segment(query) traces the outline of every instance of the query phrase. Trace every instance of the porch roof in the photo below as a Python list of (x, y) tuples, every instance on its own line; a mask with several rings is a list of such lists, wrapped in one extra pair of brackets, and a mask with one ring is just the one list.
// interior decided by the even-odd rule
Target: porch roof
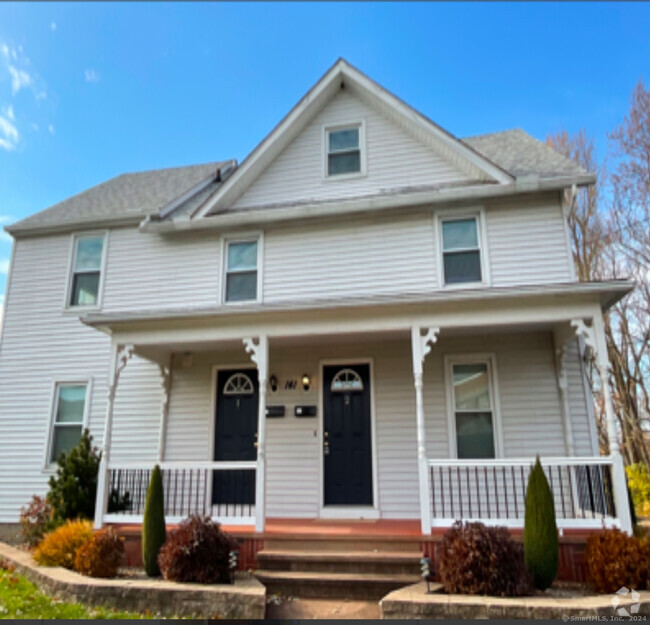
[[(267, 335), (308, 334), (313, 324), (321, 324), (330, 331), (339, 319), (344, 324), (362, 324), (372, 318), (376, 329), (396, 329), (435, 316), (435, 322), (446, 327), (456, 327), (510, 323), (516, 322), (506, 312), (511, 311), (524, 322), (556, 321), (560, 319), (570, 319), (596, 307), (606, 310), (620, 300), (634, 288), (633, 282), (625, 280), (613, 281), (464, 289), (375, 296), (204, 307), (166, 308), (86, 314), (80, 320), (85, 324), (111, 334), (148, 333), (153, 340), (153, 335), (172, 330), (177, 334), (190, 331), (194, 333), (217, 327), (233, 338), (238, 330), (251, 331), (262, 328)], [(366, 332), (373, 329), (368, 324)]]

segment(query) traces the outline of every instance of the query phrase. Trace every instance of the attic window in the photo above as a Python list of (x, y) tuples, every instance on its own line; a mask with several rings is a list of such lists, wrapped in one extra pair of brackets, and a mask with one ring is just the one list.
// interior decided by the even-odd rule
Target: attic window
[(327, 178), (337, 176), (363, 173), (364, 169), (363, 137), (364, 133), (363, 123), (348, 126), (325, 129), (326, 161), (325, 166)]

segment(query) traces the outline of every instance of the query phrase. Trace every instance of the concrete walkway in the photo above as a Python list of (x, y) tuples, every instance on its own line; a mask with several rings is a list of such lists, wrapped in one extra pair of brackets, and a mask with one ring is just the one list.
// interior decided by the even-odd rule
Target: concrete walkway
[(263, 619), (265, 615), (266, 589), (253, 577), (238, 577), (234, 585), (209, 585), (178, 583), (157, 579), (136, 580), (120, 579), (99, 579), (83, 576), (75, 572), (59, 567), (45, 567), (38, 565), (27, 551), (20, 550), (0, 542), (0, 558), (15, 566), (16, 570), (45, 591), (67, 601), (84, 603), (95, 606), (103, 606), (136, 612), (175, 616), (187, 616), (209, 618), (248, 619)]

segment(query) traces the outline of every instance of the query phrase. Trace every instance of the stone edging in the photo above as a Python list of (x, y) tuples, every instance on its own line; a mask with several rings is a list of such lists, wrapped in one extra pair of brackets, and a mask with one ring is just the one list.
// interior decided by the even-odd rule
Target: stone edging
[(161, 580), (98, 579), (87, 577), (60, 567), (45, 567), (37, 565), (29, 553), (0, 542), (0, 557), (15, 566), (16, 570), (47, 592), (67, 601), (84, 603), (96, 606), (105, 606), (122, 610), (154, 614), (234, 619), (263, 619), (265, 615), (266, 589), (253, 577), (237, 578), (234, 585), (207, 585), (178, 583)]
[[(597, 595), (575, 598), (529, 597), (507, 598), (466, 595), (451, 595), (438, 593), (426, 594), (426, 583), (422, 582), (411, 586), (391, 592), (380, 601), (382, 619), (429, 619), (433, 618), (454, 619), (482, 618), (489, 619), (557, 619), (568, 621), (573, 617), (616, 616), (612, 603), (612, 595)], [(650, 591), (640, 591), (640, 607), (636, 615), (650, 616)], [(618, 608), (625, 608), (629, 611), (635, 602), (629, 598), (621, 597)]]

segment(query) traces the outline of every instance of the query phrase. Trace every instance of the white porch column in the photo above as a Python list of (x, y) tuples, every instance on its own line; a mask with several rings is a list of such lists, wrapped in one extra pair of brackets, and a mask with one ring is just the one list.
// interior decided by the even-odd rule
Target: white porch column
[(117, 386), (120, 374), (133, 354), (133, 346), (119, 345), (112, 343), (111, 348), (111, 357), (109, 367), (107, 402), (102, 445), (102, 455), (98, 472), (97, 489), (94, 524), (96, 529), (101, 529), (108, 502), (108, 487), (110, 454), (114, 405)]
[(173, 354), (170, 354), (169, 363), (167, 367), (163, 365), (159, 365), (161, 377), (161, 381), (163, 396), (161, 406), (161, 417), (159, 430), (159, 434), (157, 458), (159, 462), (164, 460), (166, 441), (168, 416), (169, 412), (169, 405), (171, 386), (172, 374)]
[(430, 328), (423, 337), (419, 326), (412, 326), (411, 331), (411, 337), (414, 383), (416, 396), (417, 446), (419, 483), (421, 526), (422, 534), (431, 534), (431, 508), (428, 469), (428, 460), (426, 450), (426, 436), (423, 397), (423, 365), (425, 357), (431, 350), (431, 344), (436, 343), (439, 328)]
[(608, 356), (604, 322), (600, 312), (593, 317), (591, 328), (587, 327), (582, 320), (572, 320), (572, 324), (576, 329), (576, 333), (583, 336), (586, 345), (591, 348), (594, 352), (601, 382), (606, 419), (608, 441), (612, 463), (612, 479), (616, 511), (623, 531), (632, 534), (632, 526), (625, 470), (618, 439), (616, 420), (609, 382), (609, 373), (610, 365)]
[(243, 338), (246, 351), (251, 355), (251, 360), (257, 364), (258, 372), (259, 395), (258, 408), (258, 430), (255, 505), (255, 528), (257, 532), (263, 532), (265, 528), (265, 468), (266, 453), (265, 449), (266, 429), (266, 397), (268, 373), (268, 339), (266, 335), (260, 335), (256, 344), (252, 338)]

